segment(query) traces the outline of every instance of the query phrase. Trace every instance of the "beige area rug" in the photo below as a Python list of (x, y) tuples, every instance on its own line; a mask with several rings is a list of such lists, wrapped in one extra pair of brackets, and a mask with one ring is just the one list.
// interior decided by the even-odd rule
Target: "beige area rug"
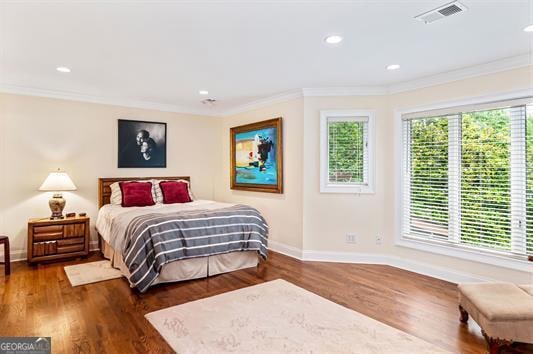
[(446, 353), (447, 352), (420, 339), (337, 304), (283, 280), (276, 280), (150, 313), (145, 316), (177, 353), (255, 353), (259, 352), (280, 353), (430, 353)]
[(102, 261), (93, 262), (63, 267), (70, 282), (73, 287), (81, 285), (103, 281), (123, 277), (120, 271), (112, 267), (108, 260), (104, 260)]

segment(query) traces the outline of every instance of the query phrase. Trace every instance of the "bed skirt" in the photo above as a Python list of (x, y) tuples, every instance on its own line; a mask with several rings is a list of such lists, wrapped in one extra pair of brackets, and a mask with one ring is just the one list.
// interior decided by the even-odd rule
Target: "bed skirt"
[[(211, 256), (175, 261), (164, 265), (158, 277), (152, 285), (186, 280), (197, 279), (247, 268), (256, 267), (259, 261), (259, 257), (257, 251), (241, 251)], [(104, 257), (110, 260), (113, 267), (120, 270), (125, 277), (129, 278), (130, 273), (127, 267), (124, 263), (121, 254), (113, 249), (107, 242), (100, 237), (100, 248)]]

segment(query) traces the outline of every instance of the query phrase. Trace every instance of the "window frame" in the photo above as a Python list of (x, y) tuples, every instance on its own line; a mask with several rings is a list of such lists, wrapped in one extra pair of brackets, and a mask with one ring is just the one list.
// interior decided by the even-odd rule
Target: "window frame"
[[(362, 194), (371, 194), (375, 193), (375, 164), (374, 160), (375, 138), (375, 112), (372, 110), (320, 110), (320, 193), (327, 193)], [(328, 120), (333, 118), (338, 119), (340, 121), (367, 121), (368, 126), (366, 139), (367, 159), (362, 161), (366, 164), (367, 172), (367, 183), (355, 184), (338, 184), (329, 182), (329, 139)]]
[(395, 148), (395, 172), (396, 176), (395, 185), (395, 235), (394, 239), (395, 245), (432, 253), (508, 268), (528, 272), (533, 272), (533, 263), (527, 260), (527, 257), (515, 255), (511, 253), (494, 250), (477, 248), (462, 244), (455, 244), (449, 241), (428, 240), (420, 238), (407, 237), (403, 234), (404, 222), (403, 204), (404, 180), (403, 170), (404, 162), (402, 131), (402, 117), (407, 114), (415, 114), (440, 110), (456, 109), (461, 111), (461, 106), (480, 105), (500, 101), (518, 100), (533, 97), (533, 88), (505, 93), (498, 95), (475, 97), (463, 100), (446, 102), (433, 105), (421, 106), (416, 108), (395, 110), (394, 132)]

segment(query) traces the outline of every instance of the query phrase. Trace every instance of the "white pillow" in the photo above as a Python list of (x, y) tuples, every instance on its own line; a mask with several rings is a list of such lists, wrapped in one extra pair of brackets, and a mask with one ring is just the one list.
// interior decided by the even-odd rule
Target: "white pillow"
[(110, 200), (110, 204), (117, 205), (121, 205), (122, 203), (122, 193), (120, 187), (119, 182), (115, 182), (110, 185), (111, 193)]
[[(122, 205), (122, 192), (120, 186), (120, 182), (115, 182), (110, 185), (111, 193), (110, 200), (110, 204), (118, 205)], [(158, 203), (157, 199), (156, 190), (156, 185), (159, 190), (160, 194), (161, 192), (158, 184), (155, 183), (155, 180), (133, 180), (131, 181), (120, 181), (123, 182), (151, 182), (152, 184), (152, 197), (155, 203)], [(161, 201), (162, 199), (162, 193), (161, 195)]]
[(152, 182), (154, 187), (155, 197), (154, 201), (159, 204), (162, 204), (163, 202), (163, 198), (162, 191), (158, 183), (164, 180), (155, 180), (155, 178)]
[(190, 197), (191, 201), (195, 200), (194, 196), (191, 190), (189, 181), (180, 179), (178, 180), (152, 180), (153, 185), (154, 187), (154, 191), (155, 197), (154, 201), (161, 204), (165, 202), (163, 196), (162, 191), (159, 184), (161, 182), (167, 181), (182, 182), (187, 184), (189, 197)]

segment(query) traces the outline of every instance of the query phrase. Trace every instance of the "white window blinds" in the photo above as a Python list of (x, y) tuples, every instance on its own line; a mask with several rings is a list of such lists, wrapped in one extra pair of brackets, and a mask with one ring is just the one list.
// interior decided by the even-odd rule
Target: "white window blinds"
[(365, 162), (368, 158), (368, 146), (367, 142), (368, 130), (368, 120), (362, 119), (330, 118), (327, 123), (328, 135), (328, 183), (339, 184), (365, 184), (368, 180), (368, 170)]
[(527, 158), (526, 163), (526, 201), (526, 225), (527, 243), (526, 241), (527, 254), (533, 254), (533, 105), (528, 105), (526, 111), (527, 115), (526, 124), (526, 154)]
[(474, 107), (463, 107), (425, 114), (419, 114), (403, 117), (402, 126), (403, 149), (402, 154), (402, 237), (423, 239), (449, 243), (470, 248), (485, 249), (521, 256), (533, 254), (533, 107), (521, 100)]
[(404, 121), (404, 141), (409, 142), (404, 151), (407, 155), (405, 169), (406, 185), (404, 205), (408, 210), (405, 226), (408, 227), (405, 231), (414, 235), (430, 238), (447, 238), (449, 226), (448, 199), (449, 194), (448, 171), (448, 117), (432, 117), (432, 118)]

